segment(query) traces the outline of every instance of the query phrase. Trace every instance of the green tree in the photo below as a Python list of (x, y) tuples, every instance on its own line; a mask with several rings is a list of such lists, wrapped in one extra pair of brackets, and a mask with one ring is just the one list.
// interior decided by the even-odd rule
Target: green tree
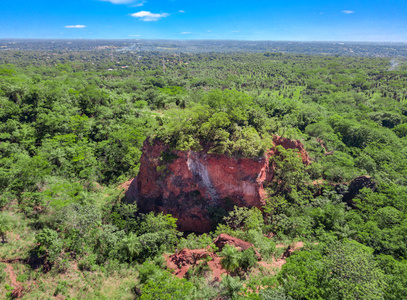
[(384, 299), (384, 292), (386, 288), (386, 284), (383, 273), (378, 266), (372, 254), (374, 250), (356, 242), (346, 240), (342, 243), (337, 243), (325, 246), (325, 250), (328, 255), (322, 256), (318, 251), (302, 251), (293, 255), (287, 259), (287, 263), (283, 266), (282, 271), (278, 276), (279, 281), (290, 296), (299, 299), (333, 299), (337, 300), (342, 299)]
[(180, 279), (167, 272), (162, 270), (155, 266), (149, 263), (144, 263), (140, 271), (140, 282), (142, 283), (140, 300), (154, 300), (158, 299), (163, 300), (184, 300), (195, 299), (195, 295), (196, 291), (192, 283), (187, 281), (184, 279)]
[(227, 244), (226, 244), (222, 250), (218, 255), (224, 258), (220, 261), (222, 266), (227, 272), (229, 276), (231, 272), (232, 272), (237, 268), (239, 267), (240, 253), (236, 248)]
[(3, 212), (1, 212), (0, 215), (0, 234), (2, 238), (2, 243), (5, 243), (6, 237), (7, 232), (11, 230), (12, 226), (12, 221), (10, 217), (7, 213)]

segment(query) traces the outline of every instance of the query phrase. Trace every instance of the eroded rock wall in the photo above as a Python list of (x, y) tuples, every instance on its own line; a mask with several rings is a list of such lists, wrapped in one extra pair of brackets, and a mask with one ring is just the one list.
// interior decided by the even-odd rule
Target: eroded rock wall
[(171, 151), (168, 146), (161, 141), (157, 140), (151, 141), (147, 139), (144, 143), (139, 175), (133, 181), (126, 195), (128, 201), (137, 201), (140, 210), (144, 212), (154, 211), (172, 215), (178, 219), (177, 223), (181, 231), (207, 232), (211, 230), (212, 225), (209, 213), (210, 207), (222, 207), (226, 209), (234, 206), (259, 207), (265, 204), (267, 193), (265, 189), (265, 183), (273, 179), (274, 171), (269, 158), (275, 154), (275, 145), (281, 145), (285, 148), (298, 149), (304, 163), (308, 164), (310, 160), (302, 144), (298, 142), (275, 136), (273, 147), (262, 157), (256, 159), (231, 157), (217, 154), (210, 154), (205, 151)]

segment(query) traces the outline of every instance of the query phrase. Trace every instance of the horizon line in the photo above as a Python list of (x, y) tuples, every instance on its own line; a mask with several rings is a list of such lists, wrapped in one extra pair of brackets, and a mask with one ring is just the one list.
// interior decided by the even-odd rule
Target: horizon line
[(306, 43), (368, 43), (391, 44), (407, 44), (407, 41), (358, 41), (336, 40), (277, 40), (258, 40), (236, 39), (188, 39), (166, 38), (12, 38), (8, 37), (4, 38), (0, 37), (0, 41), (5, 40), (23, 40), (44, 41), (48, 40), (69, 41), (137, 41), (141, 40), (148, 41), (178, 41), (182, 42), (201, 41), (225, 41), (248, 42), (283, 42)]

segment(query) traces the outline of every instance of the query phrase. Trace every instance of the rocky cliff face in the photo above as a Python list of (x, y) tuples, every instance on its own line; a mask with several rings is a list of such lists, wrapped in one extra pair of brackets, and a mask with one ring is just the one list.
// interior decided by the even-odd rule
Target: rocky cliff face
[(210, 212), (212, 208), (233, 208), (233, 206), (260, 207), (265, 204), (267, 194), (264, 187), (266, 182), (272, 180), (274, 175), (273, 166), (269, 163), (271, 158), (275, 154), (275, 146), (280, 145), (287, 149), (297, 149), (306, 165), (310, 162), (308, 155), (300, 142), (279, 137), (275, 137), (273, 147), (262, 157), (254, 159), (229, 157), (225, 155), (210, 154), (205, 151), (196, 152), (192, 151), (170, 151), (167, 145), (158, 140), (150, 141), (148, 140), (144, 143), (139, 175), (132, 182), (126, 194), (127, 201), (136, 201), (140, 210), (144, 212), (153, 211), (171, 214), (178, 219), (178, 228), (183, 231), (206, 232), (210, 231), (212, 226)]

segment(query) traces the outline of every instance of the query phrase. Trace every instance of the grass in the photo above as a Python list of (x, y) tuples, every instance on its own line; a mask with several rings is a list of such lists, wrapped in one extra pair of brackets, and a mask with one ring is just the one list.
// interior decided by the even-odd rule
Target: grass
[[(76, 261), (72, 258), (68, 258), (67, 267), (66, 271), (59, 274), (55, 267), (49, 273), (44, 273), (41, 267), (35, 270), (23, 262), (12, 262), (14, 272), (18, 282), (28, 291), (21, 299), (110, 299), (134, 299), (133, 289), (138, 281), (138, 272), (130, 267), (125, 267), (122, 265), (115, 265), (107, 270), (103, 267), (96, 266), (95, 271), (90, 272), (78, 270)], [(7, 242), (0, 245), (0, 259), (5, 260), (20, 259), (26, 259), (30, 256), (30, 252), (36, 247), (35, 236), (37, 231), (34, 227), (36, 220), (28, 219), (14, 207), (9, 207), (8, 213), (13, 221), (12, 227), (11, 231), (7, 233)], [(0, 262), (0, 299), (7, 299), (6, 294), (10, 291), (5, 288), (12, 285), (9, 274), (5, 270), (8, 264)], [(101, 205), (112, 196), (115, 197), (118, 192), (116, 188), (111, 188), (99, 192), (104, 196), (97, 204)]]
[(23, 258), (27, 258), (29, 254), (29, 251), (35, 247), (35, 231), (31, 227), (29, 222), (25, 218), (23, 214), (11, 211), (12, 212), (8, 212), (13, 222), (11, 231), (7, 233), (7, 242), (3, 244), (0, 242), (0, 259), (8, 259)]
[[(109, 299), (134, 299), (133, 289), (137, 282), (137, 272), (130, 268), (124, 270), (120, 270), (107, 275), (101, 270), (90, 272), (82, 272), (76, 269), (76, 264), (73, 260), (66, 273), (62, 274), (58, 274), (53, 270), (45, 274), (40, 270), (31, 270), (29, 266), (17, 263), (13, 265), (17, 278), (22, 277), (28, 278), (22, 285), (29, 291), (20, 299)], [(0, 290), (0, 298), (5, 300), (7, 291), (4, 287), (5, 283), (12, 285), (7, 275), (6, 278), (2, 283)]]

